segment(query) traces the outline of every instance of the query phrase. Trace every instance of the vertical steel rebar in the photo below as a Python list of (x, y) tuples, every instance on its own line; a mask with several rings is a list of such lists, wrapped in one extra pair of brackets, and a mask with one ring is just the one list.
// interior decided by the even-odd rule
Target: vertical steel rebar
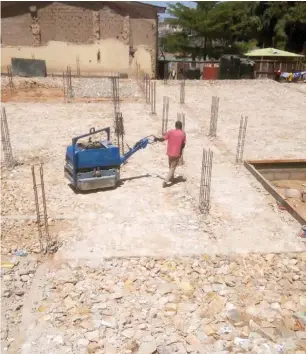
[(41, 226), (40, 212), (39, 208), (39, 204), (37, 188), (35, 173), (34, 166), (31, 166), (33, 182), (33, 186), (35, 202), (37, 218), (37, 223), (39, 238), (40, 247), (41, 253), (44, 253), (43, 238)]
[(167, 131), (168, 127), (168, 123), (169, 105), (169, 97), (165, 96), (163, 96), (163, 107), (162, 124), (162, 134), (165, 134)]
[(149, 77), (148, 82), (148, 98), (147, 103), (150, 103), (151, 101), (151, 80)]
[(120, 154), (124, 154), (124, 138), (125, 132), (124, 128), (123, 117), (121, 112), (118, 112), (116, 115), (116, 124), (115, 131), (117, 138), (118, 145), (119, 151)]
[[(44, 179), (43, 172), (43, 164), (40, 164), (39, 172), (40, 178), (40, 184), (37, 183), (35, 171), (35, 167), (33, 164), (31, 167), (33, 183), (34, 196), (37, 218), (37, 223), (39, 239), (41, 253), (45, 254), (51, 252), (51, 243), (49, 230), (48, 219), (46, 200)], [(41, 202), (38, 194), (38, 190), (39, 186), (41, 190)], [(41, 204), (42, 201), (42, 206)], [(42, 213), (41, 211), (42, 208)]]
[(71, 71), (71, 67), (68, 65), (66, 69), (66, 72), (63, 72), (63, 86), (64, 98), (65, 102), (69, 103), (71, 102), (73, 97), (72, 78)]
[(212, 162), (213, 156), (213, 152), (209, 149), (207, 152), (204, 148), (203, 150), (202, 165), (201, 178), (200, 189), (199, 204), (199, 208), (201, 212), (206, 214), (209, 212), (210, 208), (210, 198), (211, 182)]
[(76, 58), (76, 68), (77, 76), (80, 76), (80, 60), (78, 55)]
[(116, 116), (116, 123), (115, 132), (117, 139), (117, 143), (119, 150), (119, 155), (121, 154), (120, 143), (120, 132), (119, 121), (119, 117), (120, 113), (117, 113)]
[(42, 196), (43, 208), (44, 224), (46, 235), (46, 239), (47, 249), (48, 253), (50, 249), (50, 237), (48, 225), (48, 219), (47, 210), (45, 192), (44, 180), (43, 171), (43, 164), (40, 164), (40, 176), (41, 184)]
[(124, 153), (124, 139), (125, 131), (124, 126), (123, 117), (122, 113), (120, 113), (119, 122), (120, 129), (121, 143), (121, 149), (123, 155)]
[[(177, 121), (181, 121), (182, 123), (182, 129), (184, 132), (185, 128), (185, 114), (183, 113), (177, 113)], [(182, 153), (179, 163), (180, 166), (184, 165), (184, 158)]]
[(164, 66), (164, 84), (167, 84), (168, 82), (168, 63), (165, 63)]
[(1, 116), (1, 137), (2, 147), (4, 155), (4, 162), (7, 168), (10, 169), (14, 168), (16, 164), (16, 162), (14, 161), (12, 149), (11, 145), (9, 129), (7, 119), (5, 107), (2, 107)]
[(236, 164), (238, 164), (242, 163), (243, 158), (245, 141), (247, 125), (248, 121), (248, 117), (245, 117), (241, 116), (239, 130), (237, 146), (236, 157)]
[[(112, 94), (114, 110), (114, 127), (115, 133), (118, 129), (117, 124), (118, 117), (117, 116), (119, 112), (120, 114), (120, 106), (119, 87), (119, 74), (116, 75), (111, 77), (112, 89)], [(117, 143), (119, 147), (119, 139), (117, 142)]]
[(185, 102), (185, 81), (181, 81), (183, 82), (180, 82), (180, 104), (184, 104)]
[(11, 66), (9, 66), (11, 65), (7, 66), (8, 73), (9, 85), (10, 90), (10, 94), (13, 95), (14, 89), (13, 76)]
[(63, 89), (64, 97), (64, 101), (66, 101), (67, 97), (67, 82), (65, 72), (63, 72)]
[(68, 88), (68, 97), (70, 103), (73, 97), (72, 81), (71, 68), (70, 66), (67, 66), (67, 70), (68, 86), (67, 84)]
[(146, 78), (145, 73), (142, 77), (142, 90), (144, 94), (145, 96), (146, 94)]
[(144, 75), (145, 90), (145, 96), (146, 102), (147, 104), (148, 89), (148, 85), (147, 74)]
[(156, 81), (153, 81), (151, 85), (151, 111), (152, 115), (155, 115), (156, 113)]
[(219, 97), (215, 96), (212, 97), (211, 112), (210, 127), (209, 132), (209, 136), (212, 137), (216, 137), (217, 129), (218, 114), (219, 102)]
[(139, 81), (139, 74), (140, 70), (140, 66), (136, 61), (136, 77), (138, 83)]
[(185, 130), (185, 113), (177, 113), (177, 120), (182, 122), (182, 129)]

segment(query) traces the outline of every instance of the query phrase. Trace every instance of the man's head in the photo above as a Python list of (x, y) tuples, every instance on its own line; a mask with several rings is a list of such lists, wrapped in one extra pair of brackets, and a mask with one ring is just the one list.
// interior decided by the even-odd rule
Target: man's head
[(175, 124), (175, 128), (178, 129), (182, 129), (182, 122), (181, 121), (177, 121)]

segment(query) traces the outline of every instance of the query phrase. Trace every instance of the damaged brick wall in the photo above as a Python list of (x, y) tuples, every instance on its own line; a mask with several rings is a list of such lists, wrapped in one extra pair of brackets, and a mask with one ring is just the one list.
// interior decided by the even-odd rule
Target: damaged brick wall
[(151, 59), (151, 66), (152, 76), (155, 77), (156, 73), (156, 58), (157, 52), (156, 54), (157, 36), (157, 19), (131, 19), (131, 28), (133, 45), (135, 49), (138, 45), (144, 46), (146, 50), (150, 53)]
[(60, 3), (54, 3), (38, 10), (38, 16), (41, 29), (41, 41), (43, 45), (48, 43), (50, 41), (60, 41), (72, 43), (88, 44), (94, 42), (93, 27), (93, 17), (92, 10), (78, 6), (72, 6)]
[(95, 41), (99, 40), (100, 38), (100, 12), (96, 10), (93, 10), (92, 14), (93, 16), (93, 36)]
[(105, 6), (100, 11), (100, 29), (101, 39), (105, 39), (112, 38), (120, 40), (122, 40), (123, 24), (123, 18), (111, 9), (110, 8)]
[(33, 46), (32, 25), (32, 21), (29, 9), (29, 7), (21, 2), (18, 4), (19, 8), (17, 15), (15, 9), (1, 9), (1, 32), (2, 44), (5, 46)]
[(78, 2), (65, 3), (59, 2), (41, 2), (33, 3), (32, 7), (29, 2), (16, 6), (18, 5), (11, 6), (4, 10), (4, 16), (2, 16), (2, 44), (5, 46), (35, 46), (46, 45), (50, 41), (58, 41), (76, 44), (89, 44), (106, 39), (115, 39), (129, 46), (129, 63), (132, 64), (137, 47), (141, 46), (150, 53), (152, 65), (152, 71), (155, 75), (156, 59), (157, 27), (157, 18), (155, 10), (149, 7), (143, 8), (128, 2), (111, 2), (107, 3), (103, 2), (92, 3)]

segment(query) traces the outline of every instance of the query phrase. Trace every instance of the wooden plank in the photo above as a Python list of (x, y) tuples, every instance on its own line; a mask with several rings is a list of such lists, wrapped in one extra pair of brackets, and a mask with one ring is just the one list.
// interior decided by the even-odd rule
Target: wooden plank
[(246, 160), (247, 163), (252, 164), (267, 164), (272, 163), (270, 164), (276, 163), (274, 164), (281, 163), (306, 163), (306, 159), (286, 159), (278, 160), (280, 159), (276, 159), (274, 160)]
[(252, 174), (263, 186), (281, 205), (285, 207), (288, 212), (302, 225), (306, 225), (306, 220), (285, 200), (283, 198), (266, 179), (257, 171), (255, 167), (251, 165), (248, 161), (244, 161), (244, 165)]

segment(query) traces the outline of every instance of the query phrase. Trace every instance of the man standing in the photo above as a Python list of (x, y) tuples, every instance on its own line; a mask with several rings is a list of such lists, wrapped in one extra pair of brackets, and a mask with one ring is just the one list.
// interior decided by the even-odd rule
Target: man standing
[(179, 161), (186, 143), (186, 135), (182, 128), (182, 122), (178, 120), (175, 124), (175, 128), (169, 131), (161, 138), (155, 138), (155, 142), (156, 141), (162, 142), (166, 140), (168, 141), (167, 152), (168, 157), (169, 161), (169, 171), (164, 183), (163, 182), (163, 187), (166, 187), (169, 183), (169, 182), (173, 180), (175, 170), (179, 163)]

